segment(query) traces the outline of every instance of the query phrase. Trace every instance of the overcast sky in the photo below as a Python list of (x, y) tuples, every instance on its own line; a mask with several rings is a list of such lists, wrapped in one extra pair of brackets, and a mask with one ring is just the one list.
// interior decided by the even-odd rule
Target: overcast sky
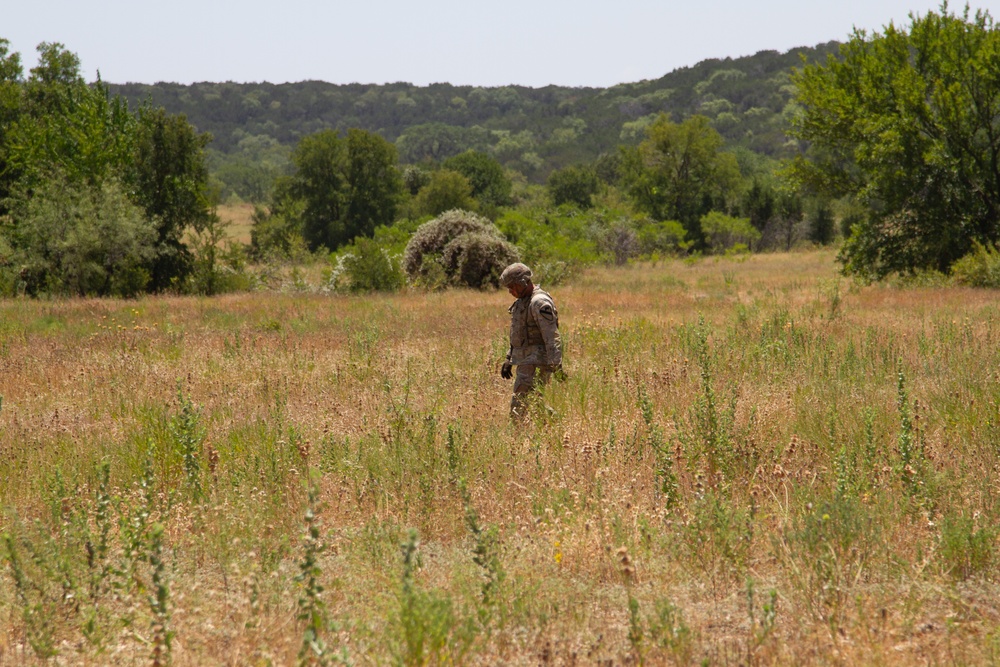
[[(487, 86), (514, 84), (538, 87), (550, 84), (600, 87), (658, 77), (708, 58), (738, 57), (766, 49), (784, 51), (793, 47), (846, 39), (854, 27), (877, 31), (890, 22), (907, 26), (909, 13), (940, 9), (940, 2), (923, 0), (659, 0), (510, 0), (489, 3), (475, 0), (313, 0), (161, 0), (4, 0), (0, 33), (22, 57), (26, 71), (36, 63), (35, 48), (41, 41), (60, 42), (80, 56), (86, 79), (95, 79), (98, 69), (106, 82), (286, 82), (320, 80), (336, 83), (381, 83), (405, 81), (420, 85), (438, 82)], [(983, 0), (973, 6), (1000, 17), (1000, 0)], [(961, 11), (964, 4), (952, 3), (953, 10)]]

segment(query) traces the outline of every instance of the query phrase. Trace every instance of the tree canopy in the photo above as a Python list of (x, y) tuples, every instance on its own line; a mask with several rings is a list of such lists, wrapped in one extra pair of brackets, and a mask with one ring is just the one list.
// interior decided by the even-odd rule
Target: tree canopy
[(739, 169), (734, 155), (723, 151), (723, 139), (704, 116), (693, 116), (680, 123), (674, 123), (666, 115), (662, 115), (647, 128), (647, 138), (635, 149), (625, 149), (623, 166), (626, 189), (638, 208), (658, 220), (677, 220), (683, 224), (690, 240), (699, 244), (702, 240), (700, 218), (734, 195), (740, 179)]
[(1000, 66), (1000, 34), (986, 11), (952, 13), (944, 3), (940, 12), (912, 15), (909, 29), (890, 25), (881, 33), (855, 32), (836, 57), (830, 56), (824, 64), (808, 65), (795, 78), (801, 112), (794, 126), (795, 135), (811, 144), (807, 159), (797, 160), (794, 173), (800, 183), (830, 196), (855, 198), (868, 212), (856, 225), (840, 256), (848, 272), (871, 278), (923, 269), (947, 270), (976, 244), (1000, 241)]
[(213, 220), (204, 150), (210, 137), (199, 133), (183, 118), (145, 104), (132, 112), (123, 98), (112, 95), (104, 82), (86, 83), (80, 73), (80, 59), (59, 43), (41, 43), (38, 63), (25, 79), (18, 54), (10, 54), (7, 41), (0, 39), (0, 215), (5, 215), (1, 245), (11, 249), (8, 266), (17, 266), (22, 290), (89, 294), (129, 294), (146, 289), (159, 290), (180, 285), (191, 270), (190, 255), (182, 240), (185, 231)]
[(296, 170), (289, 180), (288, 194), (302, 201), (301, 227), (304, 238), (311, 248), (335, 249), (359, 236), (371, 236), (376, 226), (389, 224), (393, 221), (403, 183), (397, 168), (395, 147), (379, 136), (352, 128), (345, 139), (333, 130), (324, 130), (303, 138), (295, 149), (292, 160)]

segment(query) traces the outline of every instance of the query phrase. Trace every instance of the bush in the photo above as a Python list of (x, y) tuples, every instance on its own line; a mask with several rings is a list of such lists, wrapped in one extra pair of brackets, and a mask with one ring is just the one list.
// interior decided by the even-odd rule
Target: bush
[(752, 226), (749, 218), (740, 218), (732, 217), (716, 211), (711, 211), (700, 219), (702, 232), (713, 253), (722, 254), (740, 244), (748, 246), (761, 238), (761, 232)]
[(638, 227), (637, 231), (640, 250), (643, 255), (649, 255), (665, 253), (672, 254), (685, 250), (691, 245), (685, 241), (686, 231), (680, 222), (671, 220), (657, 222), (649, 219), (645, 219), (638, 222)]
[(13, 234), (13, 261), (20, 266), (20, 275), (28, 294), (50, 293), (80, 295), (132, 297), (144, 291), (150, 281), (150, 267), (156, 258), (156, 227), (139, 208), (130, 202), (121, 185), (110, 180), (102, 186), (77, 185), (55, 177), (31, 193), (18, 193), (12, 200), (16, 223)]
[(973, 287), (1000, 288), (1000, 249), (993, 245), (985, 245), (975, 242), (972, 251), (957, 261), (952, 266), (952, 276), (956, 283)]
[(405, 280), (398, 258), (391, 255), (374, 240), (366, 238), (359, 238), (354, 241), (353, 248), (343, 256), (343, 269), (350, 282), (349, 289), (353, 291), (396, 291), (403, 287)]
[(497, 227), (484, 218), (468, 211), (452, 210), (420, 226), (407, 244), (403, 257), (403, 269), (411, 279), (424, 282), (442, 269), (448, 282), (478, 288), (490, 284), (497, 285), (499, 275), (505, 266), (519, 259), (517, 249), (508, 243)]

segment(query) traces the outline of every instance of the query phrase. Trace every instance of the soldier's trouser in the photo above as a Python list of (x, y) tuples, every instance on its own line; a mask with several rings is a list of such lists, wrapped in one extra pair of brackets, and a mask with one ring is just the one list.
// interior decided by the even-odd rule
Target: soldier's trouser
[(547, 365), (537, 365), (523, 364), (517, 366), (514, 382), (513, 393), (510, 405), (510, 417), (516, 419), (520, 419), (526, 417), (528, 396), (539, 384), (544, 385), (550, 381), (552, 374), (552, 367)]

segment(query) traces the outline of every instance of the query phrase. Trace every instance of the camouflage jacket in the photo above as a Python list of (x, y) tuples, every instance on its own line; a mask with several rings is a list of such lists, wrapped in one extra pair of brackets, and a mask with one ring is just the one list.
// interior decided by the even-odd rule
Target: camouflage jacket
[(513, 365), (527, 364), (556, 366), (562, 363), (561, 341), (558, 329), (558, 313), (551, 296), (536, 285), (532, 293), (515, 301), (509, 309), (511, 315), (510, 348), (507, 359)]

